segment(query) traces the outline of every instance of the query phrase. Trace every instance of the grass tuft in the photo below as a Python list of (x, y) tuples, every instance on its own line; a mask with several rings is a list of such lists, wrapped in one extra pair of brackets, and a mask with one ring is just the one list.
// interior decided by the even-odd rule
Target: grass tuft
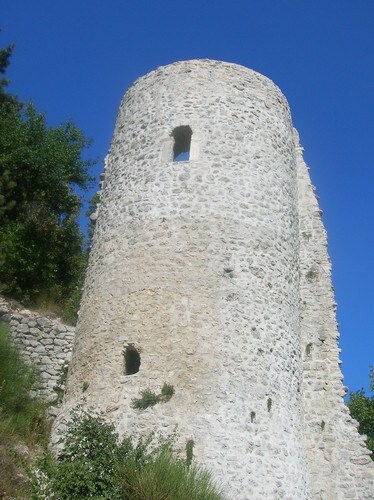
[(188, 466), (184, 461), (175, 459), (170, 450), (165, 450), (148, 461), (140, 470), (135, 467), (135, 464), (125, 464), (122, 470), (124, 498), (128, 500), (184, 500), (189, 498), (196, 500), (219, 500), (223, 498), (213, 483), (209, 473), (193, 465)]

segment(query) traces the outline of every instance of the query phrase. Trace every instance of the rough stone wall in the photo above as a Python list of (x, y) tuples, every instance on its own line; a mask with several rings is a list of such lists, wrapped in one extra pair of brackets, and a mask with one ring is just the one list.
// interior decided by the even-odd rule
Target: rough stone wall
[[(240, 66), (209, 61), (193, 61), (162, 68), (137, 81), (126, 95), (122, 103), (110, 152), (93, 245), (67, 390), (66, 407), (71, 407), (84, 397), (87, 405), (97, 406), (111, 414), (121, 432), (147, 432), (156, 429), (171, 433), (177, 424), (181, 448), (192, 437), (196, 458), (222, 479), (228, 492), (238, 498), (250, 491), (255, 498), (280, 497), (304, 498), (308, 494), (301, 431), (301, 398), (297, 390), (301, 374), (299, 326), (297, 191), (293, 131), (287, 104), (281, 93), (268, 79)], [(174, 385), (175, 395), (171, 401), (140, 412), (131, 408), (131, 400), (148, 387), (158, 392), (164, 382)], [(172, 131), (182, 124), (192, 128), (191, 161), (172, 162)], [(124, 375), (123, 351), (131, 343), (140, 350), (141, 364), (139, 373), (129, 376)]]
[(374, 467), (363, 436), (359, 435), (357, 429), (357, 422), (350, 417), (348, 409), (344, 403), (346, 389), (342, 384), (343, 377), (340, 368), (337, 325), (335, 312), (336, 306), (331, 280), (331, 265), (327, 251), (327, 239), (318, 204), (303, 157), (296, 132), (295, 139), (297, 155), (299, 203), (300, 253), (301, 350), (303, 359), (303, 373), (301, 391), (303, 396), (304, 418), (304, 428), (312, 497), (316, 499), (372, 499), (374, 495)]
[[(339, 463), (338, 433), (330, 434), (333, 415), (327, 408), (338, 400), (343, 414), (340, 374), (332, 341), (325, 359), (327, 383), (331, 385), (331, 399), (320, 400), (318, 390), (320, 362), (309, 343), (317, 343), (312, 319), (323, 309), (327, 330), (334, 320), (329, 270), (317, 289), (308, 287), (314, 280), (312, 257), (314, 249), (325, 258), (324, 232), (313, 217), (315, 209), (309, 195), (310, 183), (303, 170), (287, 103), (280, 91), (269, 79), (238, 65), (203, 60), (183, 62), (160, 68), (135, 82), (121, 104), (107, 163), (102, 193), (63, 410), (56, 424), (57, 428), (79, 402), (98, 408), (110, 415), (121, 433), (173, 432), (178, 427), (180, 452), (192, 438), (196, 460), (208, 467), (222, 484), (229, 498), (308, 499), (350, 498), (353, 473), (343, 473)], [(164, 382), (174, 385), (175, 393), (171, 400), (141, 411), (132, 408), (131, 403), (146, 387), (159, 392)], [(173, 162), (173, 131), (180, 126), (191, 126), (192, 135), (189, 161)], [(328, 471), (313, 459), (313, 446), (321, 446), (321, 421), (325, 421), (324, 445), (334, 459)], [(138, 373), (126, 374), (125, 349), (135, 350), (141, 359)], [(316, 248), (306, 246), (305, 227), (315, 224)], [(364, 498), (364, 484), (358, 480), (354, 498)], [(350, 422), (341, 426), (351, 430), (358, 444), (358, 434)], [(305, 304), (310, 298), (313, 314), (305, 316)], [(309, 394), (316, 402), (318, 410), (308, 401)], [(344, 452), (350, 461), (349, 442)]]
[(8, 301), (3, 297), (0, 296), (0, 319), (9, 323), (13, 340), (15, 344), (19, 349), (24, 359), (28, 362), (35, 365), (40, 373), (41, 377), (41, 384), (40, 391), (48, 400), (52, 401), (56, 399), (55, 388), (60, 386), (59, 380), (63, 366), (69, 363), (70, 359), (75, 331), (74, 327), (65, 325), (57, 319), (48, 317), (24, 308), (13, 301)]

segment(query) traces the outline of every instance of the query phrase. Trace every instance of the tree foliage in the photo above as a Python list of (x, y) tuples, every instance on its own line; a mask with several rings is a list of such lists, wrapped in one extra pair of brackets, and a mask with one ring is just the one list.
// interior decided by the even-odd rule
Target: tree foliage
[[(10, 63), (10, 57), (13, 51), (14, 45), (12, 44), (3, 49), (0, 48), (0, 75), (4, 75), (5, 72)], [(6, 92), (6, 88), (9, 84), (9, 80), (3, 76), (0, 80), (0, 102), (3, 106), (5, 103), (12, 104), (16, 104), (16, 99), (10, 94)], [(1, 28), (0, 31), (1, 33)]]
[[(39, 305), (48, 299), (48, 303), (70, 304), (71, 311), (75, 308), (73, 296), (79, 297), (85, 265), (85, 256), (83, 250), (83, 238), (77, 220), (82, 201), (74, 190), (87, 188), (92, 179), (88, 170), (93, 163), (82, 158), (83, 153), (90, 143), (79, 129), (71, 121), (56, 127), (49, 127), (44, 114), (38, 112), (33, 104), (24, 105), (6, 92), (7, 80), (2, 79), (0, 89), (0, 271), (1, 288), (3, 292), (26, 303)], [(0, 72), (4, 73), (9, 61), (13, 46), (0, 50)]]
[[(348, 406), (350, 410), (351, 416), (359, 422), (359, 430), (360, 434), (365, 434), (367, 437), (367, 447), (372, 451), (372, 458), (374, 461), (374, 395), (368, 396), (365, 393), (363, 389), (350, 393), (349, 397)], [(374, 392), (374, 367), (371, 367), (370, 372), (370, 388), (371, 392)]]

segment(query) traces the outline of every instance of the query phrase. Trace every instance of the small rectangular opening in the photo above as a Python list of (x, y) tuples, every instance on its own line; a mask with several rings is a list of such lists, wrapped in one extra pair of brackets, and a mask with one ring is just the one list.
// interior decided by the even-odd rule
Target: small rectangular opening
[(126, 346), (124, 351), (125, 371), (124, 369), (125, 375), (130, 375), (134, 374), (138, 372), (141, 364), (140, 355), (138, 351), (134, 346), (130, 344), (130, 345)]
[(189, 161), (190, 157), (190, 152), (192, 132), (191, 128), (188, 126), (179, 126), (174, 129), (172, 135), (174, 139), (173, 156), (173, 161), (177, 162), (180, 161)]

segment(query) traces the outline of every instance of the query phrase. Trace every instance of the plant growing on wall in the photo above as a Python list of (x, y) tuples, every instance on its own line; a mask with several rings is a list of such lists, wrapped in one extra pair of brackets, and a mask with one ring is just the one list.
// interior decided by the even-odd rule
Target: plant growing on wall
[(160, 394), (154, 393), (151, 389), (147, 388), (141, 392), (141, 397), (137, 399), (133, 399), (131, 404), (131, 408), (143, 410), (147, 408), (155, 405), (160, 402), (168, 402), (174, 394), (175, 390), (173, 386), (169, 384), (164, 383), (162, 388)]

